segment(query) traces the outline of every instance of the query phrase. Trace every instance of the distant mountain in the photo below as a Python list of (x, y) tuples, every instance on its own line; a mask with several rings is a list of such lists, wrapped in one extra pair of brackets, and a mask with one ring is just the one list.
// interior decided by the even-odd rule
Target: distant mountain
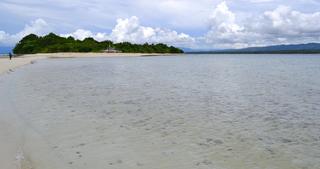
[(193, 52), (198, 51), (190, 48), (178, 47), (185, 52)]
[(1, 47), (0, 45), (0, 54), (9, 54), (7, 53), (12, 52), (13, 47)]
[(307, 44), (300, 44), (284, 45), (280, 45), (261, 47), (253, 47), (240, 49), (236, 49), (216, 50), (208, 51), (190, 52), (191, 53), (207, 53), (226, 54), (273, 54), (284, 54), (289, 53), (287, 54), (294, 53), (320, 53), (320, 43), (309, 43)]
[(182, 50), (186, 53), (201, 52), (213, 51), (217, 51), (219, 50), (213, 49), (200, 49), (188, 48), (184, 47), (180, 47), (178, 48)]

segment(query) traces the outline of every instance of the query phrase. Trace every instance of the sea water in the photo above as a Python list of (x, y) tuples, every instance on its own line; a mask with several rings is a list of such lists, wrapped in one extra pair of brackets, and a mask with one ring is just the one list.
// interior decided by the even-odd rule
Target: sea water
[(35, 130), (47, 141), (51, 148), (61, 156), (66, 165), (81, 169), (115, 168), (190, 169), (198, 168), (219, 169), (320, 169), (320, 55), (184, 55), (182, 56), (101, 58), (50, 59), (38, 61), (34, 64), (26, 66), (0, 78), (0, 95), (3, 100), (11, 100), (13, 113), (18, 113), (22, 120), (27, 123), (31, 130)]

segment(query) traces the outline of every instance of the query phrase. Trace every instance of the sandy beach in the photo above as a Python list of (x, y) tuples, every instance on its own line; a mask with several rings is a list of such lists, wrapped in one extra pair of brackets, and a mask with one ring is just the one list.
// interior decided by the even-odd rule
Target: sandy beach
[(171, 54), (161, 54), (153, 53), (149, 54), (141, 53), (49, 53), (47, 54), (32, 54), (22, 55), (18, 57), (13, 58), (11, 61), (7, 58), (1, 58), (0, 56), (0, 74), (4, 73), (5, 72), (11, 71), (16, 68), (33, 62), (40, 59), (55, 58), (79, 58), (108, 57), (129, 57), (158, 56), (173, 55)]
[[(10, 169), (68, 169), (73, 168), (60, 162), (61, 161), (53, 151), (52, 147), (48, 147), (47, 142), (42, 136), (30, 127), (27, 121), (24, 121), (20, 116), (16, 109), (12, 106), (16, 100), (16, 98), (12, 98), (11, 93), (0, 92), (1, 96), (0, 102), (1, 102), (0, 110), (1, 114), (0, 123), (0, 138), (1, 142), (0, 147), (0, 160), (1, 168)], [(49, 59), (54, 59), (87, 58), (99, 58), (122, 57), (137, 57), (160, 56), (167, 56), (171, 54), (154, 54), (132, 53), (51, 53), (49, 54), (36, 54), (22, 55), (11, 60), (5, 57), (0, 58), (0, 75), (13, 73), (15, 69), (29, 64), (33, 64), (40, 60)], [(0, 91), (6, 91), (0, 83)], [(8, 95), (10, 99), (3, 97)], [(31, 157), (38, 160), (31, 160)], [(26, 155), (25, 152), (29, 152)]]
[[(62, 165), (52, 152), (51, 148), (47, 146), (45, 141), (37, 133), (32, 130), (26, 130), (27, 126), (16, 113), (17, 112), (12, 113), (12, 107), (8, 108), (5, 101), (2, 100), (6, 98), (1, 98), (2, 103), (0, 107), (1, 116), (0, 121), (0, 138), (1, 142), (0, 147), (0, 160), (1, 168), (10, 169), (58, 169), (71, 168)], [(131, 53), (51, 53), (49, 54), (36, 54), (22, 55), (11, 60), (5, 57), (0, 58), (0, 75), (7, 73), (11, 73), (15, 71), (15, 69), (26, 65), (35, 63), (39, 60), (45, 59), (66, 58), (93, 58), (116, 57), (135, 57), (167, 55), (168, 54), (153, 54)], [(31, 162), (23, 152), (28, 150), (26, 149), (31, 149), (29, 155), (33, 154), (36, 158), (41, 159), (34, 162)], [(5, 94), (1, 92), (1, 96), (10, 95), (10, 93)], [(16, 99), (12, 99), (13, 102)], [(9, 106), (12, 103), (8, 103)], [(35, 149), (38, 151), (35, 153)]]
[(0, 0), (0, 169), (320, 169), (320, 0), (162, 0), (156, 1), (146, 0)]

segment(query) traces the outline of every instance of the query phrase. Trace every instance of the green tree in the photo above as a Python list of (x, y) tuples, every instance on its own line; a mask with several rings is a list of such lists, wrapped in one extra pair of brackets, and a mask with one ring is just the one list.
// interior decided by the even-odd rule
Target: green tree
[(42, 37), (38, 37), (37, 35), (31, 34), (26, 36), (19, 41), (16, 45), (13, 51), (16, 54), (26, 54), (43, 53), (66, 52), (100, 52), (107, 49), (111, 47), (116, 49), (122, 52), (129, 53), (184, 53), (181, 49), (170, 46), (170, 47), (165, 44), (159, 43), (161, 44), (150, 44), (146, 43), (144, 44), (133, 44), (129, 42), (115, 43), (111, 41), (105, 41), (99, 42), (94, 39), (90, 37), (83, 40), (76, 40), (72, 37), (61, 37), (53, 33), (51, 33)]

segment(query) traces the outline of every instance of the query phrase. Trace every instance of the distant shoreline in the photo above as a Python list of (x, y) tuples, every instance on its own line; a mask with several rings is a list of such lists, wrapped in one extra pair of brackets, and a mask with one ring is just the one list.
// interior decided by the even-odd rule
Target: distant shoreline
[(184, 54), (259, 54), (257, 55), (262, 54), (320, 54), (320, 50), (319, 52), (293, 52), (295, 51), (289, 52), (284, 52), (278, 51), (276, 52), (187, 52)]
[(113, 53), (95, 52), (84, 53), (80, 52), (63, 52), (59, 53), (45, 53), (29, 54), (17, 55), (18, 57), (16, 58), (23, 58), (39, 56), (50, 58), (80, 58), (85, 57), (83, 58), (102, 57), (134, 57), (153, 56), (166, 56), (179, 55), (183, 55), (181, 54), (163, 53)]
[(257, 47), (253, 47), (237, 49), (229, 49), (213, 50), (209, 50), (211, 49), (197, 51), (195, 50), (187, 52), (187, 53), (198, 54), (319, 54), (320, 52), (320, 43), (309, 43), (305, 44), (298, 44), (278, 45)]

